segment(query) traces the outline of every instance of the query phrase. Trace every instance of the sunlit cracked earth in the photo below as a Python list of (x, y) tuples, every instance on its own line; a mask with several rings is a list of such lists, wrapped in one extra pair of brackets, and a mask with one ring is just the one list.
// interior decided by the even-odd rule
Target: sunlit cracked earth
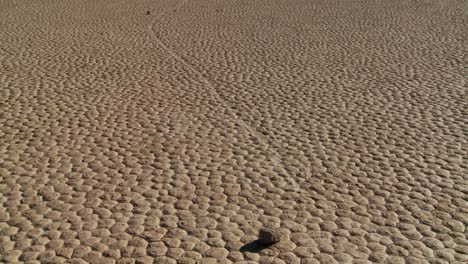
[[(454, 0), (173, 0), (68, 0), (0, 0), (0, 263), (378, 263), (468, 263), (467, 97), (466, 92), (467, 2)], [(279, 228), (283, 241), (263, 250), (241, 250), (245, 244), (255, 240), (261, 226)]]

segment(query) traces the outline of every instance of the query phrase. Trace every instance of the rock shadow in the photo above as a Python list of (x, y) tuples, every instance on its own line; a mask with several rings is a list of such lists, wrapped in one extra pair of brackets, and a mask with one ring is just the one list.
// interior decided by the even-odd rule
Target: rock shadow
[(254, 253), (258, 253), (262, 250), (272, 245), (273, 244), (263, 244), (258, 241), (260, 240), (255, 240), (244, 245), (240, 248), (240, 252), (244, 253), (247, 252)]

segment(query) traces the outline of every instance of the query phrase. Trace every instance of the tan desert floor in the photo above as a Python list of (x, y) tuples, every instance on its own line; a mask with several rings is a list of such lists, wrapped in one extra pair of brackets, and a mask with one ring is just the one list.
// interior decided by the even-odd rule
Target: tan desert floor
[[(468, 22), (467, 2), (462, 0), (346, 0), (115, 0), (36, 0), (0, 0), (0, 254), (2, 263), (410, 263), (464, 263), (468, 262), (467, 92), (464, 68)], [(283, 241), (259, 252), (252, 244), (261, 226), (279, 228)]]

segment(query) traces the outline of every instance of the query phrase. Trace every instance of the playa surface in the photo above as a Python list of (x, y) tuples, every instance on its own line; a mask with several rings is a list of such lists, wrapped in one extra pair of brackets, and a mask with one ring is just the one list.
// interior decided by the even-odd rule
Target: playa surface
[[(5, 263), (430, 263), (468, 263), (467, 216), (467, 111), (465, 55), (468, 23), (466, 1), (449, 0), (379, 1), (363, 0), (173, 0), (72, 0), (0, 1), (0, 262)], [(277, 228), (283, 240), (267, 249), (253, 243), (261, 227)]]

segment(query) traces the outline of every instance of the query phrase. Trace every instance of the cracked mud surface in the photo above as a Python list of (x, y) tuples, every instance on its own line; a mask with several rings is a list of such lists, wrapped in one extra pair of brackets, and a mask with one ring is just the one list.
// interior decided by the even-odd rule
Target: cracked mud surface
[[(18, 1), (0, 0), (0, 263), (447, 263), (464, 263), (468, 261), (467, 147), (466, 52), (467, 4), (457, 0), (373, 1), (276, 0), (88, 1)], [(280, 229), (282, 242), (261, 250), (249, 247), (262, 226)]]

